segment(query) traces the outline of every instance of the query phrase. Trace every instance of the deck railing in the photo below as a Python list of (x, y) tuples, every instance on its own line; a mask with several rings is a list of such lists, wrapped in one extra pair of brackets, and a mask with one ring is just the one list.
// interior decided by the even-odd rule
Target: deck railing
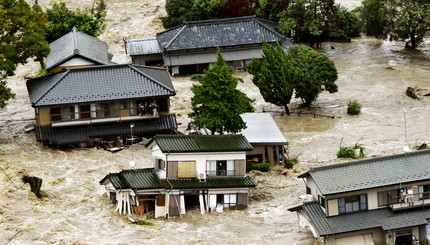
[(399, 195), (393, 196), (389, 195), (389, 204), (388, 206), (393, 210), (398, 210), (425, 206), (430, 205), (430, 192), (416, 192), (415, 190), (414, 194), (407, 194), (406, 191), (404, 195)]

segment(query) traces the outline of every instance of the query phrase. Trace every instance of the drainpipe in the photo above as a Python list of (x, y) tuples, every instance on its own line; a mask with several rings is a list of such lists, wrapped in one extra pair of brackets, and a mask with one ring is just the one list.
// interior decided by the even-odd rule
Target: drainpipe
[(127, 44), (125, 36), (123, 39), (125, 50), (125, 54), (129, 54), (127, 52)]

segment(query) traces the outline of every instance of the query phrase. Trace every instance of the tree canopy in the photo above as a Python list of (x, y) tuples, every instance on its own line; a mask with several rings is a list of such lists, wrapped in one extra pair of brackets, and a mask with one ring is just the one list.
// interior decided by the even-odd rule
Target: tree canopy
[(56, 2), (54, 1), (51, 6), (46, 9), (46, 11), (48, 18), (48, 27), (46, 33), (46, 39), (48, 42), (52, 42), (71, 31), (73, 27), (76, 27), (79, 31), (94, 37), (97, 37), (105, 28), (104, 22), (106, 14), (106, 5), (104, 0), (95, 0), (91, 8), (71, 10), (67, 8), (65, 1)]
[(264, 42), (263, 47), (263, 59), (261, 60), (254, 58), (248, 68), (249, 72), (253, 75), (252, 81), (259, 89), (265, 101), (285, 108), (287, 114), (290, 115), (288, 105), (294, 92), (296, 98), (300, 98), (303, 106), (307, 107), (318, 97), (319, 93), (325, 90), (331, 93), (337, 92), (337, 86), (335, 82), (337, 79), (337, 71), (333, 62), (329, 60), (327, 56), (318, 52), (311, 48), (303, 45), (295, 45), (288, 48), (287, 54), (278, 43), (276, 49), (270, 44)]
[(283, 106), (288, 116), (290, 113), (288, 106), (293, 95), (294, 83), (296, 79), (296, 72), (282, 47), (278, 43), (275, 49), (271, 44), (269, 44), (263, 40), (263, 60), (253, 58), (252, 62), (249, 64), (248, 69), (249, 73), (253, 75), (252, 81), (259, 89), (261, 94), (266, 102), (269, 102), (279, 106)]
[(319, 43), (330, 38), (345, 38), (349, 36), (355, 36), (359, 35), (358, 20), (354, 13), (347, 11), (339, 5), (335, 5), (335, 0), (292, 0), (286, 9), (280, 14), (279, 27), (282, 32), (291, 34), (295, 42), (302, 42)]
[(194, 95), (191, 99), (191, 103), (193, 112), (188, 115), (194, 118), (196, 126), (205, 127), (212, 131), (212, 135), (216, 132), (222, 134), (226, 131), (232, 133), (236, 133), (247, 127), (246, 124), (239, 115), (253, 110), (250, 99), (242, 92), (236, 88), (240, 80), (232, 76), (234, 69), (228, 66), (219, 49), (217, 59), (212, 68), (206, 69), (203, 75), (195, 75), (191, 78), (199, 83), (192, 86), (192, 90)]
[(32, 7), (23, 0), (0, 0), (0, 84), (0, 108), (4, 107), (9, 99), (15, 96), (10, 89), (6, 87), (6, 82), (3, 80), (8, 76), (14, 75), (17, 65), (26, 63), (28, 58), (34, 58), (43, 64), (43, 58), (47, 56), (49, 52), (49, 44), (45, 41), (43, 33), (44, 33), (47, 21), (46, 15), (37, 4)]
[(395, 0), (363, 0), (363, 6), (360, 11), (361, 19), (365, 33), (381, 39), (398, 40), (406, 41), (408, 46), (416, 49), (425, 37), (429, 35), (430, 31), (430, 4), (428, 0), (411, 0), (407, 1)]
[(294, 45), (287, 50), (287, 55), (291, 62), (297, 73), (297, 77), (294, 84), (295, 94), (296, 98), (300, 98), (304, 107), (309, 107), (312, 102), (317, 99), (319, 93), (325, 90), (331, 93), (338, 92), (335, 82), (338, 78), (337, 74), (337, 70), (333, 62), (325, 55), (311, 48), (304, 45)]

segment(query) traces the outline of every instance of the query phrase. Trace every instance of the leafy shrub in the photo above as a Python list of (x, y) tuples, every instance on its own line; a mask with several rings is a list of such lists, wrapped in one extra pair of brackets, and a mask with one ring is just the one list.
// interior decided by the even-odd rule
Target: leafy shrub
[[(365, 156), (364, 150), (365, 148), (361, 145), (363, 144), (358, 144), (358, 140), (353, 147), (343, 146), (342, 145), (342, 138), (341, 143), (339, 149), (339, 150), (337, 153), (337, 157), (340, 158), (350, 158), (354, 159), (359, 158), (364, 158)], [(358, 157), (357, 154), (357, 150), (358, 150)]]
[(298, 162), (299, 162), (297, 157), (292, 157), (294, 158), (290, 158), (286, 160), (285, 165), (286, 168), (291, 169), (295, 166), (294, 165), (298, 164)]
[(136, 224), (139, 225), (143, 225), (154, 226), (154, 224), (148, 221), (144, 220), (138, 220)]
[(361, 111), (362, 105), (360, 104), (355, 100), (353, 101), (349, 101), (348, 104), (347, 113), (350, 115), (357, 115), (361, 113)]
[(272, 165), (269, 163), (255, 163), (257, 164), (251, 163), (247, 163), (247, 167), (246, 171), (248, 172), (252, 170), (257, 170), (261, 172), (267, 172), (271, 169)]

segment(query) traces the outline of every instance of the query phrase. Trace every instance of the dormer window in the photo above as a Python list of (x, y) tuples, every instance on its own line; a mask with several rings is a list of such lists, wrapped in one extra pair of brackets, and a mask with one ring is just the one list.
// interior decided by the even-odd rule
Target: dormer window
[(338, 199), (338, 206), (339, 214), (341, 214), (355, 212), (367, 210), (367, 195), (365, 194), (360, 194), (362, 195), (358, 195), (341, 198)]

